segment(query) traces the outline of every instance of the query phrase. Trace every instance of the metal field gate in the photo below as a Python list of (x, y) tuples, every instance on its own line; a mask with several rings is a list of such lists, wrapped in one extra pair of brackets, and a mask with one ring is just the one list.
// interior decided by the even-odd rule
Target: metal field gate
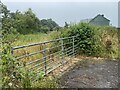
[(45, 75), (52, 71), (61, 65), (63, 65), (66, 61), (67, 63), (67, 59), (64, 59), (69, 56), (72, 57), (74, 57), (77, 53), (78, 46), (77, 41), (77, 37), (79, 36), (73, 36), (71, 37), (61, 38), (54, 40), (42, 42), (37, 43), (33, 44), (26, 45), (14, 47), (12, 48), (12, 52), (15, 57), (17, 57), (14, 59), (22, 61), (26, 63), (26, 68), (27, 66), (28, 70), (32, 70), (36, 72), (44, 72)]

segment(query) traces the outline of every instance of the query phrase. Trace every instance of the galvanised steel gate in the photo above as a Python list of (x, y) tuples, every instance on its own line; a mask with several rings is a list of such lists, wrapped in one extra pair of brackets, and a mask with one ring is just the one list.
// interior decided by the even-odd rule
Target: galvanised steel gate
[[(22, 61), (26, 63), (26, 68), (27, 66), (28, 70), (32, 70), (36, 72), (42, 72), (40, 71), (44, 72), (45, 75), (52, 71), (61, 65), (62, 65), (69, 60), (66, 59), (66, 57), (74, 57), (77, 53), (78, 45), (77, 41), (78, 42), (77, 36), (73, 36), (71, 37), (61, 38), (54, 40), (42, 42), (37, 43), (33, 44), (26, 45), (14, 47), (12, 48), (12, 52), (15, 57), (17, 57), (14, 59)], [(35, 49), (37, 50), (39, 51), (35, 51)], [(36, 58), (37, 56), (39, 58)], [(29, 53), (28, 51), (29, 49)], [(34, 56), (35, 58), (33, 58)]]

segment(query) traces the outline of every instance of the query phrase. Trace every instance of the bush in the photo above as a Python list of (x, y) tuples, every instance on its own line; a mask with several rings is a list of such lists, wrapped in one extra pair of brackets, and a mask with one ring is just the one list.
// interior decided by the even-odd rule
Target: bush
[(61, 31), (61, 37), (69, 37), (78, 35), (78, 37), (76, 38), (78, 41), (78, 42), (74, 44), (80, 44), (78, 45), (79, 47), (79, 53), (89, 55), (94, 55), (96, 50), (95, 42), (93, 41), (95, 41), (94, 36), (95, 35), (94, 31), (94, 27), (93, 27), (86, 23), (81, 23), (73, 25), (72, 25), (68, 28), (63, 28), (65, 29)]
[[(116, 28), (115, 27), (107, 26), (102, 27), (100, 26), (93, 26), (86, 23), (81, 23), (77, 24), (71, 25), (67, 28), (63, 28), (63, 30), (61, 30), (61, 37), (69, 37), (78, 35), (79, 36), (75, 39), (78, 40), (75, 44), (78, 44), (79, 48), (78, 50), (80, 54), (90, 55), (99, 57), (112, 58), (118, 58), (118, 34), (117, 34), (118, 32)], [(65, 41), (64, 43), (68, 42), (69, 41)], [(70, 46), (66, 46), (66, 48), (71, 46), (69, 45)]]

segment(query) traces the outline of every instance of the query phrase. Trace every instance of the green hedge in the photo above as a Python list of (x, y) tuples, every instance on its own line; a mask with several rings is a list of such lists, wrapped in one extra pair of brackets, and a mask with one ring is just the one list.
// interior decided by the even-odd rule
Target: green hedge
[[(79, 41), (76, 43), (74, 43), (79, 45), (79, 49), (78, 50), (80, 54), (82, 54), (94, 56), (100, 57), (111, 58), (118, 58), (118, 34), (117, 34), (118, 32), (116, 28), (115, 27), (107, 26), (102, 27), (98, 26), (93, 26), (87, 23), (80, 23), (78, 24), (71, 25), (67, 28), (63, 28), (63, 30), (61, 30), (61, 37), (67, 37), (74, 36), (78, 35), (77, 40)], [(65, 41), (66, 44), (69, 41)], [(69, 47), (68, 45), (67, 47)]]
[(78, 45), (79, 47), (79, 53), (89, 55), (94, 55), (96, 51), (95, 39), (94, 38), (95, 33), (94, 32), (94, 28), (88, 24), (86, 23), (81, 23), (73, 25), (72, 25), (68, 28), (63, 28), (65, 29), (61, 31), (61, 37), (67, 37), (79, 35), (78, 36), (76, 39), (79, 41), (76, 43), (74, 44), (80, 44)]

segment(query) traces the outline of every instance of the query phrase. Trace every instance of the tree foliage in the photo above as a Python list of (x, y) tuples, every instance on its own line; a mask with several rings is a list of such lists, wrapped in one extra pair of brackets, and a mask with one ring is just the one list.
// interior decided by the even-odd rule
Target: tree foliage
[(68, 28), (68, 26), (69, 26), (67, 22), (65, 22), (65, 26), (63, 27)]
[(51, 19), (46, 19), (40, 20), (34, 13), (30, 7), (27, 11), (23, 12), (21, 12), (17, 10), (16, 12), (10, 12), (10, 10), (8, 10), (6, 6), (2, 4), (2, 9), (3, 7), (2, 12), (3, 13), (2, 20), (3, 28), (4, 28), (6, 24), (9, 29), (9, 25), (16, 29), (17, 32), (21, 34), (22, 34), (38, 33), (39, 32), (46, 33), (50, 31), (53, 31), (59, 29), (58, 23), (57, 25), (56, 22)]
[(59, 25), (57, 24), (56, 23), (56, 22), (51, 19), (43, 19), (39, 22), (41, 22), (41, 31), (45, 32), (45, 33), (59, 29)]

